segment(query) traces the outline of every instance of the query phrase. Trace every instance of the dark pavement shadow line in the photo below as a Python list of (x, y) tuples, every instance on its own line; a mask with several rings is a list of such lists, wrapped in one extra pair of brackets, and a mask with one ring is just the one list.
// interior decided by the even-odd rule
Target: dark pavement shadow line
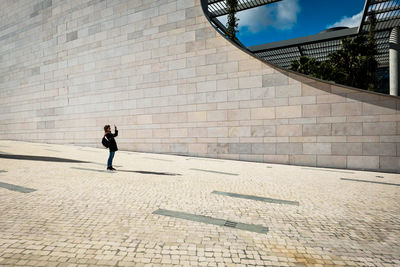
[(259, 201), (277, 204), (283, 204), (294, 205), (299, 206), (299, 202), (295, 201), (291, 201), (287, 200), (277, 199), (265, 197), (256, 196), (252, 195), (240, 194), (228, 192), (218, 191), (213, 191), (212, 194), (216, 194), (226, 196), (244, 199)]
[(95, 169), (85, 168), (75, 167), (71, 167), (71, 169), (83, 170), (88, 171), (100, 172), (105, 173), (114, 173), (114, 172), (106, 170), (101, 170)]
[(392, 183), (381, 182), (368, 180), (355, 179), (347, 178), (341, 178), (341, 180), (350, 181), (360, 182), (367, 183), (371, 183), (384, 185), (399, 186), (400, 186), (400, 184)]
[(200, 169), (194, 168), (190, 168), (190, 170), (192, 170), (206, 172), (220, 174), (227, 175), (236, 176), (240, 175), (236, 173), (231, 173), (218, 171), (212, 170)]
[(162, 159), (150, 157), (142, 157), (148, 159), (156, 160), (160, 161), (173, 162), (173, 160)]
[(182, 175), (180, 174), (169, 173), (163, 172), (143, 171), (125, 170), (110, 171), (106, 170), (102, 170), (86, 168), (74, 167), (70, 167), (73, 169), (84, 170), (88, 171), (103, 172), (111, 173), (122, 172), (127, 172), (145, 174), (158, 175), (162, 175), (173, 176)]
[(127, 170), (116, 170), (119, 172), (128, 172), (144, 174), (162, 175), (171, 176), (180, 176), (181, 174), (170, 173), (162, 172), (147, 171), (143, 171)]
[[(108, 165), (105, 163), (90, 162), (84, 162), (84, 163), (97, 165), (105, 167)], [(120, 165), (112, 165), (115, 167), (123, 167)]]
[(0, 188), (4, 188), (13, 191), (15, 191), (23, 193), (30, 193), (38, 190), (30, 188), (29, 188), (16, 185), (12, 184), (11, 184), (0, 182)]
[(25, 155), (9, 154), (0, 154), (0, 158), (8, 159), (21, 160), (41, 161), (52, 162), (59, 162), (78, 163), (90, 163), (85, 161), (75, 160), (71, 159), (54, 157), (40, 156)]
[(235, 228), (235, 229), (248, 231), (263, 234), (268, 234), (269, 228), (262, 225), (257, 225), (238, 222), (231, 221), (223, 219), (211, 217), (209, 216), (199, 215), (183, 212), (169, 210), (159, 209), (152, 212), (152, 214), (159, 215), (176, 218), (190, 221), (203, 223), (226, 227)]

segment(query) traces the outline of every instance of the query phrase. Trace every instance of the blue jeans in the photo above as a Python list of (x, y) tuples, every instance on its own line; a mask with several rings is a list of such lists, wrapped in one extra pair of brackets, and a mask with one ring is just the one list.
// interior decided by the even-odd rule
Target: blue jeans
[(116, 152), (111, 152), (110, 150), (109, 159), (108, 157), (107, 167), (112, 167), (112, 163), (115, 153)]

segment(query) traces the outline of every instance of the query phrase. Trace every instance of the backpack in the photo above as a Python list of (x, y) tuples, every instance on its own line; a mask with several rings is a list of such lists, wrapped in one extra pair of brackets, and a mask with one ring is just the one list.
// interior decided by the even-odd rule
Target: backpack
[(102, 145), (107, 148), (109, 148), (110, 144), (110, 142), (106, 137), (105, 135), (102, 139)]

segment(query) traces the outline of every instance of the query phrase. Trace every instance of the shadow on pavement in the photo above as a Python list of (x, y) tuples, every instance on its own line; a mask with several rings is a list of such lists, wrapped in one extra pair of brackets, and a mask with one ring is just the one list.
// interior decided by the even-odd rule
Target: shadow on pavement
[(63, 158), (54, 157), (40, 156), (25, 155), (9, 154), (0, 154), (0, 158), (10, 159), (21, 160), (41, 161), (54, 162), (60, 162), (79, 163), (88, 163), (90, 162), (75, 160)]
[(170, 173), (162, 172), (147, 171), (143, 171), (127, 170), (118, 170), (116, 171), (123, 172), (129, 172), (145, 174), (161, 175), (176, 176), (180, 176), (181, 174)]
[[(105, 167), (108, 165), (105, 163), (90, 162), (84, 162), (87, 163), (97, 165)], [(112, 165), (115, 167), (123, 167), (120, 165)]]
[(29, 188), (12, 184), (11, 184), (0, 182), (0, 187), (3, 188), (13, 191), (15, 191), (23, 193), (30, 193), (38, 190), (30, 188)]
[(96, 169), (86, 168), (74, 167), (70, 167), (73, 169), (83, 170), (99, 172), (108, 172), (112, 173), (119, 172), (128, 172), (144, 174), (159, 175), (176, 176), (180, 176), (181, 174), (170, 173), (162, 172), (144, 171), (126, 170), (119, 170), (119, 169), (116, 171), (100, 170)]
[(160, 161), (173, 162), (173, 160), (164, 159), (149, 157), (142, 157), (148, 159), (156, 160)]
[(81, 170), (92, 171), (97, 172), (110, 173), (114, 173), (114, 172), (106, 170), (102, 170), (94, 169), (86, 168), (74, 167), (70, 167), (73, 169)]
[(340, 178), (341, 180), (348, 181), (353, 181), (358, 182), (369, 183), (385, 185), (400, 186), (400, 184), (392, 183), (382, 182), (367, 180), (358, 179), (344, 178)]

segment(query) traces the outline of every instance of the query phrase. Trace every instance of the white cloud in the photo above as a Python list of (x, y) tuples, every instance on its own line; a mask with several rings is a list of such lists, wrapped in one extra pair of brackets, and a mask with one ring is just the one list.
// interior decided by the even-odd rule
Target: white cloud
[(362, 10), (357, 14), (356, 14), (351, 17), (347, 17), (345, 16), (343, 17), (338, 21), (332, 24), (327, 26), (327, 28), (337, 27), (341, 26), (345, 26), (350, 28), (353, 27), (357, 27), (360, 25), (363, 14), (363, 10)]
[(248, 27), (249, 30), (254, 33), (259, 31), (271, 24), (272, 24), (270, 14), (271, 16), (271, 12), (266, 6), (258, 8), (250, 9), (238, 13), (239, 23), (239, 30), (244, 27)]
[(298, 4), (298, 0), (288, 0), (286, 1), (278, 2), (277, 9), (277, 27), (283, 29), (288, 29), (292, 28), (297, 21), (297, 15), (301, 10)]
[[(250, 32), (255, 33), (263, 30), (268, 27), (272, 27), (283, 30), (290, 29), (294, 26), (297, 21), (297, 16), (300, 11), (301, 10), (297, 0), (284, 0), (274, 4), (266, 5), (261, 7), (245, 10), (237, 13), (237, 17), (239, 18), (239, 30), (248, 29)], [(218, 17), (222, 24), (226, 25), (227, 21), (227, 16)]]

